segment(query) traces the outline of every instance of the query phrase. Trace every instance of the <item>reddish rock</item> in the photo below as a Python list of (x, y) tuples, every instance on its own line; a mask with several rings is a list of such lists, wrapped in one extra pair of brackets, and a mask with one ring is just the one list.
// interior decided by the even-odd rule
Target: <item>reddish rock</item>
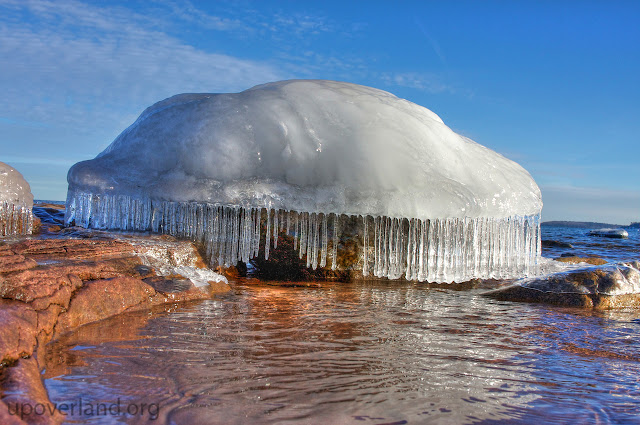
[(189, 280), (181, 276), (157, 276), (155, 268), (143, 264), (142, 256), (159, 250), (164, 256), (155, 260), (159, 266), (168, 260), (171, 266), (181, 265), (175, 261), (193, 260), (189, 267), (205, 264), (188, 242), (176, 242), (174, 238), (158, 236), (149, 237), (142, 245), (134, 243), (135, 236), (124, 236), (82, 230), (74, 233), (79, 239), (28, 239), (12, 243), (0, 242), (0, 371), (0, 393), (5, 395), (0, 402), (0, 424), (58, 424), (65, 418), (57, 412), (52, 415), (25, 414), (23, 418), (10, 414), (12, 406), (46, 404), (48, 399), (36, 360), (44, 355), (44, 347), (54, 337), (81, 325), (113, 316), (126, 311), (148, 308), (155, 305), (209, 298), (213, 294), (225, 292), (229, 289), (228, 283), (211, 283), (208, 288), (198, 288)]
[(17, 271), (26, 270), (37, 266), (37, 262), (32, 259), (26, 258), (22, 255), (18, 254), (11, 250), (7, 247), (4, 248), (6, 249), (0, 250), (0, 273), (7, 273)]
[(0, 352), (2, 364), (10, 363), (22, 357), (31, 355), (36, 344), (37, 326), (37, 313), (32, 309), (22, 303), (6, 300), (0, 300)]
[[(141, 280), (126, 276), (105, 280), (101, 280), (86, 282), (70, 303), (67, 311), (60, 317), (56, 326), (57, 333), (66, 330), (120, 313), (131, 307), (145, 302), (149, 303), (150, 298), (156, 295), (156, 291), (150, 286)], [(100, 300), (99, 304), (96, 300)]]

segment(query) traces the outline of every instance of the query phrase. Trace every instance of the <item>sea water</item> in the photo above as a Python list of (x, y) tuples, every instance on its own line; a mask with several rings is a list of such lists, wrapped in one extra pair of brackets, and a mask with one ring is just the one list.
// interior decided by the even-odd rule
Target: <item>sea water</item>
[[(120, 414), (67, 416), (70, 423), (104, 424), (124, 423), (194, 424), (287, 423), (381, 424), (428, 423), (441, 424), (639, 423), (640, 320), (635, 309), (600, 312), (533, 304), (495, 301), (482, 296), (483, 289), (462, 289), (455, 285), (430, 285), (377, 279), (352, 283), (323, 283), (318, 286), (275, 286), (247, 281), (235, 281), (232, 292), (216, 300), (158, 307), (151, 311), (131, 313), (81, 327), (48, 346), (44, 379), (53, 403), (83, 402), (108, 406), (120, 401)], [(582, 231), (543, 228), (543, 239), (573, 240), (575, 253), (605, 244), (599, 254), (622, 259), (639, 259), (629, 241), (578, 238)], [(142, 405), (158, 407), (151, 413), (139, 414)], [(123, 407), (134, 406), (137, 413), (129, 415)]]

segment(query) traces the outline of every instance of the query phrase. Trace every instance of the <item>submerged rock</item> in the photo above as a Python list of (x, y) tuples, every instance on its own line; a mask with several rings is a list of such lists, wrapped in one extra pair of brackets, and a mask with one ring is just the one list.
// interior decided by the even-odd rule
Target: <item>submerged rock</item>
[(560, 241), (552, 240), (542, 240), (540, 245), (544, 248), (550, 248), (554, 247), (561, 248), (569, 248), (569, 249), (573, 248), (573, 245), (569, 243)]
[(565, 306), (604, 309), (623, 307), (640, 307), (640, 262), (634, 261), (577, 269), (539, 277), (523, 279), (509, 286), (485, 293), (485, 295), (498, 300), (546, 303)]

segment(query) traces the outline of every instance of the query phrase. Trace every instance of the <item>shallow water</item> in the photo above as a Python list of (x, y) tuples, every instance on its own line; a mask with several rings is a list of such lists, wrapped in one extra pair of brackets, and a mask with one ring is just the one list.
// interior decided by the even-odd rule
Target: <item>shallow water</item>
[[(120, 398), (120, 414), (68, 415), (69, 423), (145, 423), (179, 424), (290, 423), (294, 424), (515, 423), (640, 423), (640, 318), (635, 311), (600, 313), (530, 304), (501, 302), (479, 296), (482, 290), (457, 291), (447, 286), (428, 288), (424, 285), (370, 280), (354, 284), (328, 284), (318, 288), (260, 286), (240, 284), (225, 298), (124, 315), (82, 327), (49, 347), (44, 378), (53, 402), (115, 403)], [(149, 414), (125, 414), (125, 406), (139, 408), (143, 404), (160, 407)]]

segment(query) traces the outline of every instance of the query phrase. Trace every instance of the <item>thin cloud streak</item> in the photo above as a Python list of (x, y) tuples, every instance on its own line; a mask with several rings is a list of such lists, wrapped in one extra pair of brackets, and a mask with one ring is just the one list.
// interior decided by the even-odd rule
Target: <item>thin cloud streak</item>
[(24, 4), (43, 21), (28, 26), (12, 24), (10, 19), (0, 26), (0, 57), (9, 58), (0, 69), (0, 86), (7, 95), (0, 100), (4, 121), (17, 120), (80, 128), (92, 125), (120, 125), (124, 115), (129, 119), (149, 104), (179, 92), (200, 91), (238, 91), (269, 80), (279, 80), (282, 74), (272, 65), (221, 54), (199, 50), (165, 34), (146, 27), (134, 13), (128, 20), (119, 9), (93, 8), (75, 1), (57, 2), (29, 1)]
[(390, 85), (412, 88), (434, 94), (445, 93), (453, 94), (457, 92), (456, 88), (451, 85), (444, 83), (438, 75), (430, 73), (405, 72), (403, 73), (385, 73), (380, 76), (381, 80)]

